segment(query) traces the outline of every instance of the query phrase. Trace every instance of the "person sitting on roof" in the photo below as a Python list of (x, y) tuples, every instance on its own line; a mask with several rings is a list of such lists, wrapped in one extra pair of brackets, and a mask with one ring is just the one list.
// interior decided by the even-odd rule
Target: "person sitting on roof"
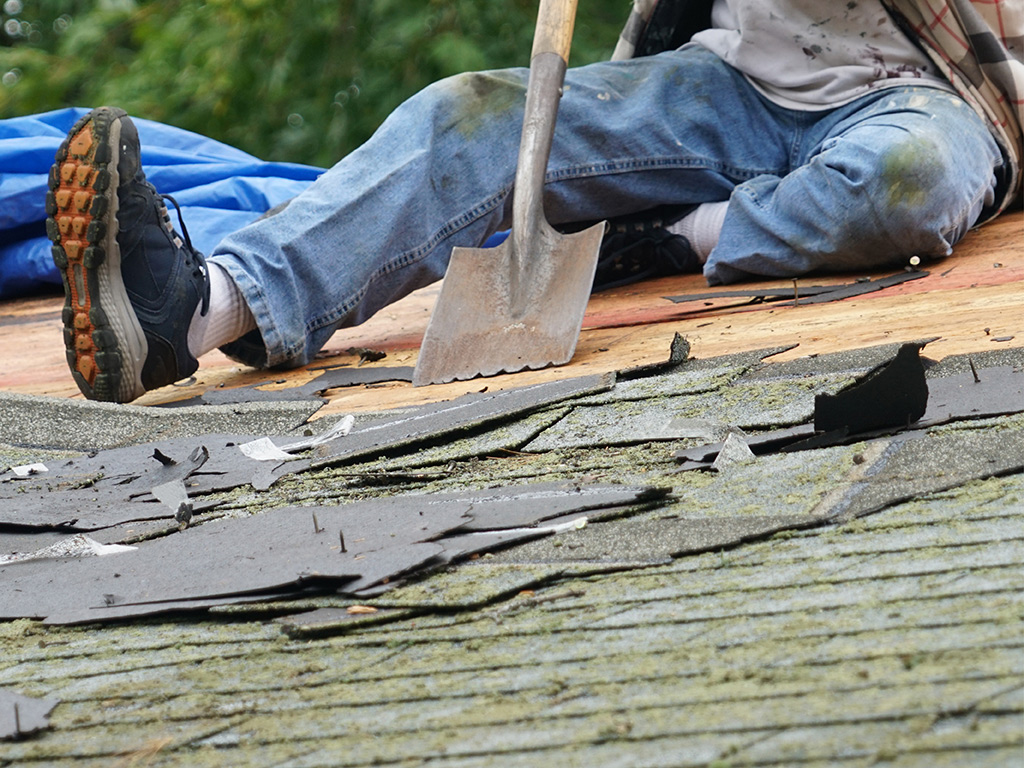
[[(545, 211), (556, 226), (657, 213), (657, 228), (640, 232), (658, 247), (637, 248), (609, 237), (599, 262), (596, 289), (653, 274), (700, 270), (711, 285), (759, 276), (786, 277), (822, 270), (865, 270), (921, 257), (945, 256), (970, 227), (994, 218), (1020, 194), (1023, 9), (1018, 0), (849, 0), (638, 0), (616, 59), (568, 70), (545, 190)], [(515, 69), (462, 74), (431, 85), (396, 109), (366, 144), (346, 157), (282, 209), (228, 236), (205, 259), (171, 223), (164, 201), (142, 173), (138, 136), (128, 114), (111, 106), (95, 109), (70, 129), (50, 174), (47, 229), (65, 286), (64, 335), (71, 372), (86, 397), (123, 402), (193, 374), (200, 356), (216, 347), (248, 365), (270, 367), (306, 365), (338, 328), (360, 323), (390, 303), (443, 277), (453, 246), (477, 246), (508, 226), (527, 71)], [(660, 40), (686, 44), (649, 55), (630, 56)], [(686, 31), (687, 41), (675, 39), (664, 18)]]

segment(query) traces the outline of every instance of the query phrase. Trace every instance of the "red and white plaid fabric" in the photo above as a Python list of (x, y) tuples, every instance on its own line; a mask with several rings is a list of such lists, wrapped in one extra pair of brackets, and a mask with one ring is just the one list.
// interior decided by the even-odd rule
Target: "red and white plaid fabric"
[(1024, 108), (1024, 2), (1020, 0), (883, 0), (893, 13), (902, 16), (937, 66), (965, 100), (990, 123), (997, 138), (1010, 158), (1011, 184), (1000, 210), (1006, 207), (1021, 190), (1022, 130), (1022, 112)]
[[(1005, 209), (1021, 193), (1022, 130), (1024, 107), (1024, 0), (881, 0), (888, 9), (919, 42), (960, 95), (988, 122), (1009, 159), (1010, 178), (1008, 188), (993, 216)], [(712, 0), (634, 0), (634, 7), (611, 58), (624, 59), (632, 57), (660, 2), (684, 4), (686, 12), (706, 14)]]

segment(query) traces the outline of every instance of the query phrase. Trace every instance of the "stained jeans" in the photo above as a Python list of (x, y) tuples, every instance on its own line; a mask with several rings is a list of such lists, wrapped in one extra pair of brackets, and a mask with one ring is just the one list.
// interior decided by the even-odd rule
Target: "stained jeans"
[[(589, 65), (568, 71), (545, 188), (546, 217), (554, 224), (602, 220), (661, 206), (730, 200), (721, 236), (703, 271), (708, 283), (721, 284), (758, 276), (789, 277), (820, 270), (858, 270), (900, 262), (912, 255), (945, 255), (991, 203), (1003, 157), (982, 120), (956, 95), (938, 88), (901, 86), (881, 89), (834, 110), (811, 112), (787, 110), (763, 98), (740, 74), (698, 45), (650, 57)], [(476, 246), (511, 224), (511, 199), (527, 73), (523, 69), (457, 75), (430, 86), (398, 108), (367, 143), (336, 164), (286, 208), (225, 238), (210, 257), (238, 283), (259, 329), (224, 350), (258, 367), (306, 364), (338, 328), (358, 324), (388, 304), (442, 277), (453, 246)]]

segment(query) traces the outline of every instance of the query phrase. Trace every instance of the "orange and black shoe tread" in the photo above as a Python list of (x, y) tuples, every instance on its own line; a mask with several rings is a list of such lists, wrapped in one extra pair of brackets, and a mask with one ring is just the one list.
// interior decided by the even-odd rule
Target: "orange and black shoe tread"
[(69, 366), (80, 389), (91, 399), (114, 400), (118, 394), (122, 363), (115, 336), (99, 303), (99, 286), (96, 271), (107, 257), (104, 246), (107, 230), (103, 217), (109, 210), (111, 189), (109, 129), (105, 115), (89, 115), (78, 121), (59, 150), (49, 176), (46, 204), (48, 235), (53, 243), (52, 256), (63, 278), (66, 299), (62, 314), (66, 352)]

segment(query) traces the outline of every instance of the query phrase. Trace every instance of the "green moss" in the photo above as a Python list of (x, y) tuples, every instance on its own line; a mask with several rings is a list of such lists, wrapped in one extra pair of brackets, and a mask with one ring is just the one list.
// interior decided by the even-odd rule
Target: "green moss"
[(921, 206), (931, 195), (935, 180), (942, 171), (936, 159), (939, 155), (933, 142), (929, 139), (917, 136), (909, 135), (903, 141), (894, 145), (882, 160), (881, 179), (887, 190), (889, 207), (911, 209)]
[[(323, 750), (361, 764), (461, 758), (459, 750), (473, 750), (466, 760), (533, 757), (554, 765), (567, 755), (596, 764), (615, 747), (658, 764), (660, 746), (721, 740), (719, 764), (744, 764), (743, 745), (761, 740), (766, 728), (802, 735), (800, 745), (780, 744), (775, 760), (805, 762), (798, 750), (813, 747), (830, 763), (845, 759), (864, 742), (873, 750), (925, 754), (942, 713), (970, 710), (1013, 686), (1019, 673), (1020, 606), (1007, 564), (985, 562), (993, 543), (961, 544), (978, 520), (1016, 525), (1024, 484), (1019, 476), (979, 481), (837, 527), (777, 534), (771, 540), (687, 558), (641, 571), (601, 572), (600, 564), (491, 566), (486, 559), (419, 579), (380, 598), (379, 607), (397, 607), (386, 624), (352, 626), (330, 637), (286, 636), (267, 614), (226, 611), (211, 620), (193, 617), (84, 628), (45, 627), (29, 621), (0, 623), (0, 683), (27, 694), (62, 698), (49, 733), (10, 745), (12, 762), (72, 764), (74, 755), (106, 764), (152, 737), (175, 736), (153, 759), (153, 765), (285, 762)], [(675, 495), (645, 513), (659, 518), (807, 512), (842, 481), (865, 468), (855, 458), (865, 445), (767, 457), (725, 473), (675, 473), (678, 442), (542, 453), (467, 453), (478, 437), (493, 433), (496, 445), (519, 439), (515, 428), (503, 427), (471, 435), (449, 454), (440, 445), (422, 474), (373, 485), (352, 474), (401, 469), (401, 455), (286, 478), (264, 495), (245, 488), (219, 496), (227, 513), (245, 515), (289, 504), (337, 503), (406, 492), (438, 492), (561, 478), (669, 484)], [(806, 383), (769, 385), (767, 403), (787, 404)], [(336, 596), (294, 605), (297, 610), (346, 603)], [(967, 743), (968, 729), (946, 724), (953, 745)], [(987, 748), (997, 748), (1002, 735), (982, 722)], [(927, 545), (902, 543), (906, 532), (917, 532)]]

